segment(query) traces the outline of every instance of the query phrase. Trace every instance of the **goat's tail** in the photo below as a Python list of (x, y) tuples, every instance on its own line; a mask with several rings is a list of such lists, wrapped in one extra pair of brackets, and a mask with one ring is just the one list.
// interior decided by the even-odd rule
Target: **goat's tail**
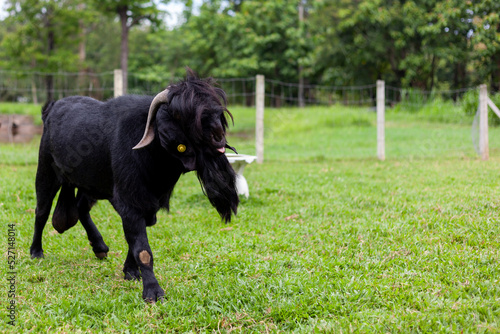
[(45, 120), (49, 113), (51, 109), (55, 102), (53, 101), (49, 101), (45, 103), (45, 104), (42, 108), (42, 121), (46, 121)]
[(78, 212), (76, 200), (75, 195), (75, 188), (67, 183), (63, 183), (53, 215), (52, 220), (52, 224), (58, 233), (62, 233), (74, 226), (78, 220)]

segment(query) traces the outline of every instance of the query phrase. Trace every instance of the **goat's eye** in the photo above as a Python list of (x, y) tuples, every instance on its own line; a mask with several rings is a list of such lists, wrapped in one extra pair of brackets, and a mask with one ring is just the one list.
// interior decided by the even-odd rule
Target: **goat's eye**
[(182, 153), (186, 151), (186, 146), (182, 144), (179, 144), (177, 147), (178, 152)]

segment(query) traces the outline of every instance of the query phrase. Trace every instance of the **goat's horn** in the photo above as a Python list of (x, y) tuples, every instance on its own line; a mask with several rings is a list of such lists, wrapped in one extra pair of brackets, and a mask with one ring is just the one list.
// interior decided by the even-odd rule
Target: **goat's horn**
[(161, 92), (155, 96), (150, 106), (145, 130), (142, 140), (132, 149), (139, 149), (144, 147), (150, 144), (153, 140), (155, 135), (154, 131), (153, 122), (156, 116), (156, 114), (160, 106), (165, 103), (168, 103), (168, 98), (169, 88)]

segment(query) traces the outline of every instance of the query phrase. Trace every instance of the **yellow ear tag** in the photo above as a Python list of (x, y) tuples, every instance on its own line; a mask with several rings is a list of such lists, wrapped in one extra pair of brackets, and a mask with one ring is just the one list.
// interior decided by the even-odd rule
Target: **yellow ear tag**
[(186, 151), (186, 146), (182, 144), (179, 144), (177, 147), (178, 152), (182, 153)]

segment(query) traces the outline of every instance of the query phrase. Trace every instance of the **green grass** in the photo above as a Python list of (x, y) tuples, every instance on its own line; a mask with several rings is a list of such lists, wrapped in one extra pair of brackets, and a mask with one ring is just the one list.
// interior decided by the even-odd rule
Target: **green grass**
[(0, 105), (0, 114), (12, 114), (27, 115), (32, 116), (35, 124), (40, 125), (42, 124), (41, 117), (41, 110), (42, 106), (34, 104), (26, 103), (8, 103), (2, 102)]
[[(36, 169), (37, 142), (22, 146), (5, 144), (0, 146), (0, 217), (4, 230), (1, 243), (4, 254), (0, 270), (7, 272), (7, 223), (16, 223), (17, 275), (17, 320), (15, 329), (6, 324), (7, 291), (3, 290), (0, 329), (15, 332), (254, 332), (402, 332), (462, 332), (498, 333), (500, 329), (500, 263), (499, 190), (500, 136), (498, 129), (490, 129), (491, 160), (481, 162), (472, 150), (469, 119), (451, 120), (445, 116), (428, 120), (421, 115), (389, 112), (387, 116), (387, 162), (375, 160), (375, 114), (364, 109), (335, 107), (321, 108), (266, 110), (266, 163), (249, 165), (244, 172), (250, 187), (250, 199), (242, 199), (237, 218), (226, 226), (203, 195), (194, 174), (182, 176), (171, 202), (171, 213), (160, 212), (157, 225), (147, 230), (154, 255), (156, 275), (166, 294), (166, 302), (150, 305), (141, 301), (142, 283), (123, 281), (121, 270), (127, 250), (119, 218), (107, 202), (101, 201), (91, 212), (111, 251), (103, 262), (95, 258), (82, 227), (78, 225), (59, 236), (48, 223), (44, 235), (45, 260), (29, 260), (35, 203), (34, 184)], [(252, 109), (234, 108), (235, 127), (229, 136), (230, 143), (242, 153), (254, 154), (254, 114)]]

